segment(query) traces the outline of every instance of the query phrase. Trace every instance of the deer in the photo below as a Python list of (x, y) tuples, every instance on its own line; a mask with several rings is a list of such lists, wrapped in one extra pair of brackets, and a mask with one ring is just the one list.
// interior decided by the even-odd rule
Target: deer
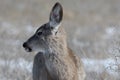
[(77, 54), (73, 53), (73, 51), (67, 46), (67, 42), (66, 33), (62, 26), (61, 27), (61, 23), (63, 16), (63, 9), (62, 5), (58, 2), (56, 2), (52, 9), (50, 13), (49, 21), (48, 22), (44, 24), (36, 30), (35, 34), (31, 37), (25, 42), (24, 41), (23, 46), (27, 52), (35, 52), (37, 53), (34, 58), (33, 65), (32, 73), (33, 77), (33, 80), (84, 80), (85, 78), (85, 71), (82, 62), (80, 58)]

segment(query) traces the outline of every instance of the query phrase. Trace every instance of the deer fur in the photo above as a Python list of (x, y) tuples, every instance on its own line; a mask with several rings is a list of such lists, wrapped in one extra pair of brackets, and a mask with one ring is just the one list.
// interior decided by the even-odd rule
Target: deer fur
[(61, 4), (57, 2), (53, 7), (51, 12), (50, 15), (49, 22), (43, 25), (39, 28), (38, 29), (35, 34), (26, 41), (23, 45), (26, 51), (31, 52), (36, 51), (37, 53), (35, 57), (34, 56), (33, 71), (33, 80), (84, 80), (85, 78), (85, 72), (81, 61), (79, 57), (74, 53), (73, 52), (67, 45), (66, 38), (66, 34), (62, 26), (60, 25), (62, 20), (63, 12)]

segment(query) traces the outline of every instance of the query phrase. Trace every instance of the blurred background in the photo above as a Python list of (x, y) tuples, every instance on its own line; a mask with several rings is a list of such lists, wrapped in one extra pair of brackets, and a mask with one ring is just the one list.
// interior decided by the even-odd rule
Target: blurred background
[(50, 11), (54, 4), (58, 1), (62, 4), (64, 11), (64, 18), (62, 22), (62, 24), (65, 29), (67, 33), (68, 39), (67, 37), (68, 44), (72, 50), (81, 56), (87, 76), (86, 75), (86, 80), (120, 80), (120, 0), (0, 0), (0, 80), (33, 80), (31, 79), (32, 73), (31, 75), (32, 65), (33, 59), (35, 54), (29, 53), (26, 52), (22, 47), (23, 42), (27, 40), (35, 31), (39, 26), (47, 22), (48, 22), (49, 16)]

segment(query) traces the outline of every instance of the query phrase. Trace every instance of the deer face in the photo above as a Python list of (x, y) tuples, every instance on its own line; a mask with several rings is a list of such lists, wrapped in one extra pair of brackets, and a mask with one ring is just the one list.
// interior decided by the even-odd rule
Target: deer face
[(50, 15), (49, 22), (43, 25), (39, 28), (37, 30), (35, 34), (26, 41), (23, 45), (23, 46), (27, 52), (37, 51), (38, 52), (45, 52), (48, 48), (48, 46), (49, 40), (47, 40), (51, 37), (56, 36), (56, 35), (58, 31), (59, 25), (62, 19), (63, 14), (62, 5), (61, 7), (60, 3), (56, 3), (53, 7), (51, 12)]

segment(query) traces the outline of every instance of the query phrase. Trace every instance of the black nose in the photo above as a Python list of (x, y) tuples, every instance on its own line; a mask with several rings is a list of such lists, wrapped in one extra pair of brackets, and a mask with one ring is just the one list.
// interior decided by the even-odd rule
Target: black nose
[(27, 47), (27, 43), (25, 43), (27, 42), (23, 43), (23, 47), (26, 48)]
[(32, 52), (32, 50), (28, 45), (26, 42), (22, 44), (24, 45), (23, 46), (27, 52)]

